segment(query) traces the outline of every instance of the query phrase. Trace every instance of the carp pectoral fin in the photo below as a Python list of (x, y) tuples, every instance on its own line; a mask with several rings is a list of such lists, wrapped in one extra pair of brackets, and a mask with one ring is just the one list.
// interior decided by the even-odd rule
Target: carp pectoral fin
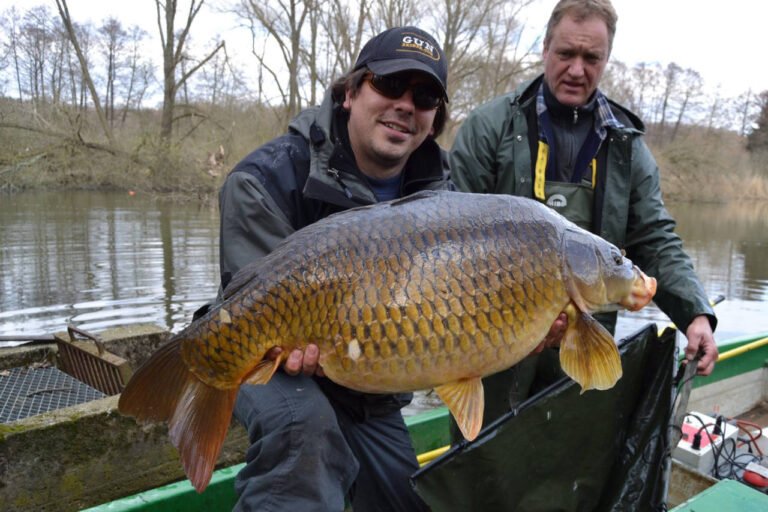
[(575, 381), (581, 385), (582, 393), (591, 389), (605, 390), (613, 387), (622, 375), (621, 359), (615, 343), (611, 335), (602, 325), (589, 315), (580, 311), (571, 302), (564, 311), (568, 314), (568, 326), (560, 347), (560, 361), (562, 369)]
[(464, 437), (470, 441), (476, 438), (482, 426), (484, 402), (483, 386), (481, 380), (478, 376), (477, 378), (465, 379), (436, 387), (435, 390), (440, 398), (448, 407), (455, 419)]
[(275, 360), (265, 359), (258, 363), (251, 373), (247, 375), (243, 381), (245, 383), (256, 385), (266, 384), (272, 377), (282, 361), (283, 352), (274, 359)]

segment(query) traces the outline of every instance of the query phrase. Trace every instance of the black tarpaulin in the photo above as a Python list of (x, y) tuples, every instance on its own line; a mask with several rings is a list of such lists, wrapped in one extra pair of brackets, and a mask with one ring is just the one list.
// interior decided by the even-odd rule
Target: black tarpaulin
[(619, 342), (624, 375), (611, 390), (581, 393), (579, 385), (569, 379), (563, 379), (534, 396), (484, 429), (474, 442), (463, 442), (413, 475), (413, 482), (417, 491), (435, 511), (610, 511), (617, 510), (644, 511), (665, 510), (666, 481), (668, 477), (669, 432), (667, 428), (671, 416), (675, 352), (674, 331), (668, 330), (659, 338), (656, 326), (652, 324)]

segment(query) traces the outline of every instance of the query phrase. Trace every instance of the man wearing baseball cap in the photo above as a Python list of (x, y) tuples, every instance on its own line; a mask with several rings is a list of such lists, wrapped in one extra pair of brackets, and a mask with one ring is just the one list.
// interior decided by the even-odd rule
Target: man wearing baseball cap
[[(270, 253), (286, 236), (337, 211), (401, 197), (424, 189), (448, 189), (446, 155), (435, 141), (446, 123), (447, 63), (441, 48), (432, 36), (417, 27), (396, 27), (375, 36), (364, 46), (352, 71), (339, 78), (327, 92), (321, 105), (304, 110), (290, 123), (289, 132), (256, 149), (237, 164), (227, 178), (220, 193), (220, 263), (222, 292), (247, 264)], [(356, 511), (416, 511), (428, 509), (409, 485), (409, 476), (419, 467), (400, 411), (411, 399), (411, 394), (391, 395), (366, 394), (344, 388), (325, 378), (318, 364), (318, 347), (313, 346), (288, 354), (283, 368), (265, 385), (242, 385), (233, 413), (248, 431), (250, 446), (235, 485), (239, 498), (235, 510), (341, 511), (347, 498)], [(248, 279), (247, 267), (235, 280)]]

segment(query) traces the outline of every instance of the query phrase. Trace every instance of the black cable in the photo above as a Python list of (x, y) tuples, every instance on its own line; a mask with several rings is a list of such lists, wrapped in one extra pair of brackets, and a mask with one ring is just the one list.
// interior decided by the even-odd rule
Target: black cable
[[(687, 379), (683, 379), (685, 372), (686, 365), (681, 364), (676, 375), (673, 380), (673, 384), (676, 388), (676, 392), (671, 404), (671, 407), (669, 416), (672, 421), (674, 421), (674, 412), (677, 408), (683, 386), (695, 378), (697, 374), (693, 374)], [(668, 426), (668, 430), (682, 434), (682, 425), (678, 425), (671, 422)], [(672, 452), (677, 446), (670, 444), (667, 451), (669, 456), (672, 457)], [(687, 412), (686, 417), (692, 415)]]
[[(697, 431), (692, 441), (692, 448), (697, 449), (694, 444), (697, 438), (700, 439), (702, 432), (707, 436), (713, 455), (713, 467), (711, 472), (715, 478), (720, 479), (719, 468), (719, 460), (726, 441), (724, 435), (719, 436), (725, 441), (719, 446), (714, 442), (716, 441), (708, 430), (709, 427), (714, 427), (715, 423), (706, 423), (702, 418), (695, 414), (689, 413), (685, 417), (691, 417), (696, 419), (702, 426)], [(736, 441), (731, 439), (734, 446), (734, 454), (736, 447)]]

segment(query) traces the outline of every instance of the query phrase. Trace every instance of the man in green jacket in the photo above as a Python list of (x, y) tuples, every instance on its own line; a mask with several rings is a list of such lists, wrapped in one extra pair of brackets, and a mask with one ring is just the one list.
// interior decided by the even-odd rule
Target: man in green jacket
[[(535, 198), (547, 204), (577, 224), (601, 236), (626, 251), (627, 256), (648, 274), (657, 278), (659, 286), (655, 302), (687, 336), (686, 359), (693, 360), (698, 354), (698, 373), (705, 376), (712, 372), (718, 353), (713, 334), (716, 318), (679, 238), (674, 232), (675, 223), (662, 202), (658, 167), (643, 139), (644, 124), (632, 113), (604, 96), (597, 87), (609, 58), (618, 17), (609, 0), (561, 0), (555, 7), (548, 23), (543, 50), (544, 74), (521, 85), (513, 92), (497, 98), (475, 110), (461, 126), (451, 151), (451, 176), (458, 189), (471, 192), (511, 194)], [(616, 313), (598, 318), (611, 329), (615, 328), (616, 318)], [(499, 391), (490, 385), (486, 397)], [(509, 380), (519, 385), (519, 374)]]

